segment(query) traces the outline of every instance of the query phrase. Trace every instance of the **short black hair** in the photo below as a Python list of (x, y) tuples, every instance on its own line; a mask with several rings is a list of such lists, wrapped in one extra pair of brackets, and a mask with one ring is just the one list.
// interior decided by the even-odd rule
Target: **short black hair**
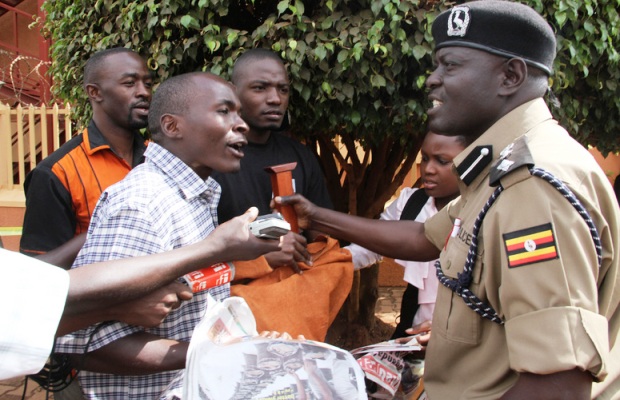
[(247, 50), (236, 60), (234, 64), (232, 73), (231, 78), (232, 83), (234, 84), (238, 78), (239, 73), (245, 66), (251, 62), (264, 59), (270, 59), (278, 62), (284, 66), (284, 63), (280, 56), (274, 52), (268, 49), (262, 48), (253, 48), (248, 50)]
[(129, 48), (121, 47), (117, 47), (115, 48), (111, 48), (99, 51), (95, 53), (89, 58), (85, 64), (84, 68), (83, 81), (84, 86), (95, 82), (99, 71), (101, 66), (103, 65), (103, 61), (108, 57), (115, 54), (124, 53), (132, 53), (137, 55), (139, 54)]
[(188, 108), (190, 103), (194, 98), (198, 90), (197, 86), (193, 83), (194, 77), (205, 74), (212, 75), (205, 72), (190, 72), (169, 78), (160, 84), (153, 96), (150, 105), (148, 117), (148, 125), (152, 138), (156, 143), (159, 139), (158, 135), (161, 131), (160, 118), (165, 114), (183, 115), (185, 110)]
[[(456, 136), (452, 136), (458, 144), (464, 148), (468, 147), (471, 143), (473, 143), (474, 139), (466, 135), (454, 135)], [(443, 134), (428, 130), (424, 135), (424, 136), (423, 140), (428, 134), (433, 134), (443, 136), (448, 136)]]
[(468, 147), (473, 141), (474, 139), (468, 136), (464, 135), (456, 135), (455, 138), (458, 144), (462, 146), (464, 148)]
[(530, 86), (535, 92), (538, 97), (542, 97), (550, 90), (549, 79), (547, 73), (537, 68), (528, 68), (528, 79)]

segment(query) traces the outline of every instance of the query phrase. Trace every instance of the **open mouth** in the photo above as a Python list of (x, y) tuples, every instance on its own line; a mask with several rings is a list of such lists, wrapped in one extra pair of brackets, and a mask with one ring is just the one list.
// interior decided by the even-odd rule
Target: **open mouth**
[(242, 157), (244, 156), (243, 149), (244, 145), (245, 147), (246, 142), (242, 141), (238, 141), (240, 142), (231, 143), (226, 146), (233, 152), (233, 154), (237, 157)]

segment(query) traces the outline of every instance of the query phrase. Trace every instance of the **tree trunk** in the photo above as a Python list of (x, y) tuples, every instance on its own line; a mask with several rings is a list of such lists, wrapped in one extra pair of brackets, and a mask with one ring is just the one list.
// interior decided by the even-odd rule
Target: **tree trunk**
[[(328, 188), (336, 210), (375, 219), (383, 210), (385, 204), (402, 184), (414, 163), (424, 135), (417, 135), (412, 148), (408, 150), (387, 136), (380, 144), (367, 147), (365, 152), (358, 152), (359, 143), (350, 136), (322, 133), (307, 142), (317, 156), (323, 168)], [(355, 272), (351, 291), (329, 332), (326, 341), (346, 348), (352, 348), (365, 345), (375, 324), (375, 309), (378, 296), (378, 282), (379, 266), (375, 265)]]

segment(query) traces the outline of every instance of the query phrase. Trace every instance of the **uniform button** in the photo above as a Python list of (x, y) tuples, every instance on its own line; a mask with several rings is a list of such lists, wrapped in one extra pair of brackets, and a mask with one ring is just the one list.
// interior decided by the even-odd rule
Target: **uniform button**
[(446, 269), (449, 270), (451, 266), (451, 261), (448, 260), (446, 263)]

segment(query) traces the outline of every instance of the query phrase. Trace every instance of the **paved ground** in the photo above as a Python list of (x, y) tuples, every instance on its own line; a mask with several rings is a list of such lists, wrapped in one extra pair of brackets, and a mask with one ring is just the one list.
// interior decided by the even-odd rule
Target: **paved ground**
[[(0, 382), (0, 399), (7, 400), (17, 400), (22, 399), (22, 395), (24, 391), (24, 379), (15, 379), (11, 380)], [(46, 393), (35, 383), (29, 380), (26, 394), (24, 398), (30, 400), (46, 400)], [(53, 395), (51, 393), (48, 399), (53, 399)]]
[[(376, 315), (386, 323), (391, 324), (395, 326), (400, 309), (400, 300), (406, 287), (379, 287), (379, 296), (376, 307)], [(0, 399), (5, 400), (21, 400), (24, 392), (24, 378), (0, 382)], [(26, 392), (24, 399), (31, 400), (40, 400), (53, 399), (53, 394), (49, 394), (49, 397), (46, 397), (46, 393), (34, 382), (29, 380)]]
[(392, 287), (379, 287), (379, 295), (375, 310), (376, 316), (380, 318), (382, 321), (395, 327), (397, 324), (400, 311), (401, 300), (406, 287), (404, 286), (396, 286)]

